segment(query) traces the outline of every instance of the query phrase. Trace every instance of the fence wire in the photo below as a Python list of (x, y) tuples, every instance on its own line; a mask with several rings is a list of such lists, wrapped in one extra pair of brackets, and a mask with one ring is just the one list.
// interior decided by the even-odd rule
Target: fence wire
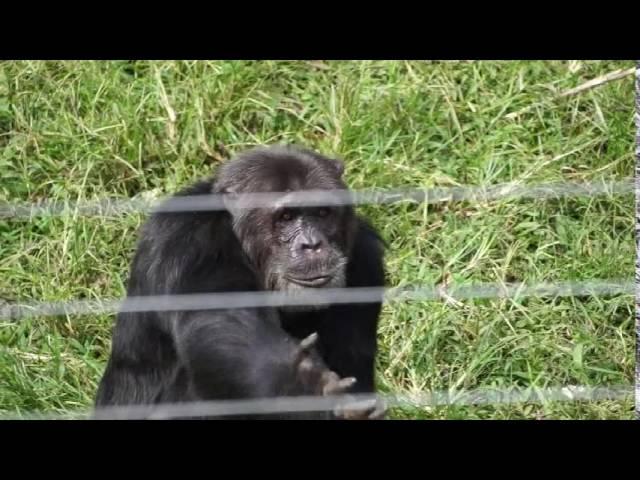
[(534, 387), (505, 389), (499, 388), (485, 388), (470, 390), (454, 390), (409, 394), (362, 394), (320, 397), (312, 396), (191, 402), (167, 404), (120, 406), (61, 413), (48, 413), (0, 414), (0, 419), (51, 420), (91, 419), (100, 420), (145, 420), (176, 419), (194, 417), (230, 417), (242, 415), (265, 415), (272, 414), (333, 411), (337, 409), (347, 408), (351, 405), (371, 405), (380, 400), (389, 408), (410, 408), (421, 409), (452, 406), (474, 406), (523, 403), (530, 404), (544, 404), (552, 402), (577, 401), (597, 401), (629, 399), (633, 397), (633, 385), (614, 385), (609, 387), (569, 386), (538, 388)]
[(387, 289), (378, 287), (358, 287), (314, 290), (306, 292), (273, 292), (257, 291), (192, 294), (136, 296), (123, 299), (76, 300), (56, 302), (25, 302), (0, 305), (0, 319), (15, 321), (31, 317), (42, 316), (105, 314), (120, 312), (219, 310), (270, 307), (313, 305), (370, 303), (382, 301), (427, 301), (442, 300), (450, 303), (460, 300), (502, 298), (592, 296), (631, 294), (635, 292), (633, 280), (612, 279), (578, 282), (540, 283), (529, 285), (522, 283), (495, 283), (441, 287), (400, 287)]
[(617, 181), (584, 182), (568, 183), (561, 182), (536, 185), (522, 185), (515, 182), (488, 186), (461, 186), (426, 189), (393, 189), (381, 191), (367, 190), (311, 190), (295, 192), (271, 192), (230, 195), (215, 194), (172, 197), (162, 200), (140, 198), (126, 199), (107, 199), (80, 202), (64, 201), (48, 201), (33, 203), (16, 203), (0, 202), (0, 218), (31, 218), (35, 216), (59, 216), (63, 215), (96, 216), (106, 216), (127, 213), (206, 211), (225, 210), (230, 203), (237, 209), (264, 208), (284, 202), (291, 207), (331, 206), (398, 203), (404, 201), (430, 204), (446, 202), (474, 201), (479, 203), (503, 199), (537, 199), (542, 200), (569, 197), (630, 194), (635, 190), (633, 178)]

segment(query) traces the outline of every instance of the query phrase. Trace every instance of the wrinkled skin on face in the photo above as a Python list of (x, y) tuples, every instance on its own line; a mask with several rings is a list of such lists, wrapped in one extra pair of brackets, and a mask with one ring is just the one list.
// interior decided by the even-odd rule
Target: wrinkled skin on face
[[(340, 288), (345, 286), (348, 257), (352, 246), (355, 224), (354, 212), (351, 206), (336, 205), (305, 207), (287, 205), (291, 192), (346, 190), (346, 186), (341, 178), (343, 167), (340, 161), (324, 157), (310, 151), (289, 147), (276, 150), (254, 150), (222, 170), (214, 189), (218, 192), (230, 194), (257, 193), (282, 193), (275, 205), (256, 209), (242, 208), (241, 202), (227, 204), (233, 219), (234, 233), (241, 242), (244, 251), (259, 277), (264, 289), (278, 291), (296, 291), (319, 288)], [(295, 307), (296, 310), (309, 307)]]

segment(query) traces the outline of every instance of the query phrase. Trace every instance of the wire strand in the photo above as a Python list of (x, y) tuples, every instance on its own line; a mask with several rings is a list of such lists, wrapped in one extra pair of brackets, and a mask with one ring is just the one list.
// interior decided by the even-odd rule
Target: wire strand
[(42, 316), (105, 314), (120, 312), (219, 310), (270, 307), (313, 305), (370, 303), (386, 301), (419, 301), (484, 299), (501, 298), (542, 297), (595, 296), (626, 294), (634, 294), (634, 280), (609, 279), (578, 282), (541, 283), (530, 285), (523, 283), (495, 283), (441, 287), (399, 287), (388, 289), (377, 287), (356, 287), (337, 289), (321, 289), (296, 293), (255, 291), (193, 294), (136, 296), (121, 299), (77, 300), (54, 302), (20, 302), (0, 304), (0, 319), (15, 321), (31, 317)]
[(485, 202), (503, 199), (543, 199), (604, 195), (620, 195), (634, 193), (633, 178), (612, 182), (552, 183), (529, 186), (514, 182), (487, 186), (464, 186), (424, 189), (399, 188), (381, 191), (367, 190), (311, 190), (295, 192), (270, 192), (233, 195), (214, 194), (171, 197), (163, 200), (138, 198), (128, 199), (103, 199), (91, 201), (48, 201), (32, 203), (0, 203), (0, 218), (31, 218), (35, 216), (59, 216), (63, 215), (106, 216), (126, 213), (215, 211), (227, 209), (229, 204), (241, 209), (262, 208), (277, 205), (286, 200), (286, 204), (291, 207), (384, 204), (398, 203), (404, 201), (432, 204), (436, 203), (469, 201)]
[(77, 419), (115, 420), (168, 419), (195, 417), (221, 417), (241, 415), (265, 415), (269, 414), (331, 411), (355, 404), (370, 403), (379, 400), (383, 401), (388, 408), (428, 408), (448, 406), (475, 406), (526, 403), (544, 404), (550, 402), (577, 401), (598, 401), (627, 399), (633, 396), (633, 385), (614, 385), (609, 387), (567, 386), (540, 388), (533, 387), (521, 388), (483, 388), (471, 390), (445, 390), (412, 394), (359, 394), (344, 396), (318, 397), (278, 397), (272, 398), (190, 402), (166, 404), (120, 406), (61, 413), (48, 413), (0, 414), (0, 419), (48, 420)]

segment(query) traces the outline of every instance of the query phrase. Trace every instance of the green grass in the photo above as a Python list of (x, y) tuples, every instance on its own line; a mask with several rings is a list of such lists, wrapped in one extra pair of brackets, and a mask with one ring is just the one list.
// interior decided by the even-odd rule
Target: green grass
[[(632, 67), (632, 62), (182, 62), (113, 62), (4, 62), (0, 64), (0, 200), (87, 199), (169, 193), (213, 171), (223, 159), (254, 144), (297, 142), (345, 158), (349, 184), (354, 188), (419, 186), (486, 185), (510, 181), (527, 183), (631, 178), (634, 170), (633, 76), (558, 101), (553, 95), (615, 69)], [(385, 307), (380, 330), (379, 383), (383, 391), (415, 392), (451, 388), (633, 384), (635, 344), (632, 295), (595, 298), (470, 300), (455, 305), (436, 302), (391, 303)], [(507, 200), (479, 204), (385, 205), (362, 207), (389, 243), (388, 266), (391, 285), (435, 285), (445, 274), (458, 283), (522, 281), (545, 282), (633, 277), (635, 252), (633, 195), (542, 201)], [(141, 214), (110, 218), (63, 217), (0, 221), (0, 298), (7, 301), (113, 297), (122, 296)], [(60, 412), (90, 406), (109, 348), (112, 316), (59, 317), (0, 324), (0, 410), (6, 412)], [(567, 402), (393, 411), (396, 418), (633, 418), (633, 402), (629, 401)], [(515, 119), (506, 115), (534, 105)]]

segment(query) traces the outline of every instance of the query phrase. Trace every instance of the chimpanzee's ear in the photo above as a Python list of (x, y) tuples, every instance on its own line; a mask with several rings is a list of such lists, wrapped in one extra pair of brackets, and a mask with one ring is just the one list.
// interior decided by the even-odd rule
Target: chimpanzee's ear
[(334, 168), (339, 178), (343, 175), (345, 168), (344, 162), (342, 160), (338, 159), (330, 159), (330, 161)]
[(218, 189), (219, 193), (227, 195), (227, 194), (230, 195), (235, 193), (235, 189), (231, 186), (223, 185), (219, 185)]
[(223, 195), (222, 200), (224, 204), (228, 211), (233, 212), (234, 210), (234, 200), (236, 200), (236, 192), (234, 187), (230, 185), (226, 185), (219, 183), (214, 185), (213, 189), (215, 193)]

